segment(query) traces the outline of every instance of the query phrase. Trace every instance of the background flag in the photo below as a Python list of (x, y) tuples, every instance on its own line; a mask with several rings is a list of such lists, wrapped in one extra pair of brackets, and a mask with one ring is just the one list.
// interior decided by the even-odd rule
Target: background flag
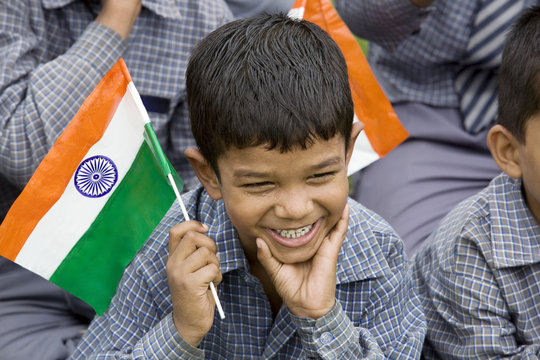
[(127, 264), (131, 261), (172, 204), (175, 196), (165, 175), (172, 172), (180, 191), (183, 184), (166, 158), (156, 159), (155, 154), (162, 154), (144, 108), (123, 60), (121, 58), (95, 88), (43, 160), (23, 191), (10, 210), (0, 228), (0, 254), (47, 279), (88, 303), (100, 314), (106, 310)]
[(297, 0), (289, 11), (289, 16), (310, 21), (320, 26), (334, 39), (342, 51), (348, 66), (350, 84), (355, 110), (355, 119), (359, 120), (364, 123), (364, 130), (357, 139), (348, 171), (349, 175), (355, 172), (384, 156), (408, 137), (408, 133), (401, 124), (390, 103), (376, 80), (360, 47), (353, 35), (335, 10), (330, 0)]

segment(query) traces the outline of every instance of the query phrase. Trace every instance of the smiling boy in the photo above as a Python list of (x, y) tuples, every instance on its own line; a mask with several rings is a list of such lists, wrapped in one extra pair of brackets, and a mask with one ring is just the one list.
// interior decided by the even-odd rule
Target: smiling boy
[[(345, 62), (339, 48), (322, 29), (309, 22), (293, 20), (283, 15), (264, 15), (230, 23), (218, 29), (202, 41), (194, 51), (187, 73), (188, 102), (193, 133), (199, 147), (186, 150), (186, 154), (203, 186), (183, 196), (191, 221), (184, 221), (179, 205), (175, 203), (127, 269), (108, 311), (93, 322), (72, 358), (86, 358), (101, 355), (156, 359), (175, 358), (206, 359), (288, 359), (311, 358), (338, 359), (418, 359), (425, 330), (423, 314), (407, 273), (401, 240), (383, 219), (348, 198), (347, 166), (361, 125), (353, 122), (353, 108)], [(216, 314), (214, 301), (208, 287), (210, 281), (215, 283), (226, 317), (222, 320)]]

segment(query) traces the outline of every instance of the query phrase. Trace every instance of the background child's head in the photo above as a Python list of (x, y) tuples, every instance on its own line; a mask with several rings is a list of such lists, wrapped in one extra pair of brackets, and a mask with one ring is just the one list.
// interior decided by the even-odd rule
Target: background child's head
[(513, 26), (506, 39), (499, 75), (499, 103), (497, 123), (505, 127), (520, 142), (525, 142), (525, 132), (527, 121), (534, 115), (540, 113), (540, 7), (534, 7), (525, 11)]
[(338, 46), (323, 30), (313, 23), (291, 19), (284, 15), (262, 15), (252, 18), (239, 20), (226, 24), (210, 34), (194, 49), (187, 71), (188, 104), (193, 134), (200, 151), (219, 177), (217, 159), (230, 147), (241, 148), (263, 145), (285, 152), (297, 147), (306, 148), (316, 139), (327, 140), (341, 134), (348, 147), (354, 113), (345, 60)]
[(540, 223), (540, 7), (526, 9), (513, 26), (506, 40), (499, 76), (499, 113), (497, 123), (488, 131), (488, 144), (494, 159), (500, 168), (512, 178), (521, 179), (523, 193), (526, 203), (536, 220)]

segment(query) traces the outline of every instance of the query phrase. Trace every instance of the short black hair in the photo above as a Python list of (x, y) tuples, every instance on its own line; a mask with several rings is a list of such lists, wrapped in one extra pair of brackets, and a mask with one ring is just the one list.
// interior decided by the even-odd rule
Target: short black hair
[(525, 143), (525, 130), (527, 120), (540, 111), (540, 6), (526, 8), (513, 25), (505, 41), (501, 64), (498, 76), (498, 87), (499, 101), (497, 122), (509, 130), (516, 139), (522, 143)]
[(193, 135), (202, 154), (218, 175), (217, 160), (227, 150), (233, 147), (240, 149), (252, 146), (264, 145), (285, 152), (297, 148), (307, 148), (316, 140), (328, 140), (339, 134), (344, 137), (346, 149), (348, 147), (354, 113), (345, 59), (338, 46), (322, 28), (308, 21), (293, 19), (283, 14), (264, 14), (227, 23), (211, 33), (198, 44), (193, 51), (186, 72), (188, 106)]

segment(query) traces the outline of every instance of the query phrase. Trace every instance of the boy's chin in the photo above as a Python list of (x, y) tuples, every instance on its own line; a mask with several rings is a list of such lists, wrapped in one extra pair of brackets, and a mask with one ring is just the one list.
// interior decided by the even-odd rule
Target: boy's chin
[(315, 255), (320, 245), (315, 249), (311, 248), (307, 249), (308, 248), (285, 248), (280, 249), (279, 253), (273, 254), (274, 257), (279, 261), (284, 264), (297, 264), (307, 262), (311, 260)]

